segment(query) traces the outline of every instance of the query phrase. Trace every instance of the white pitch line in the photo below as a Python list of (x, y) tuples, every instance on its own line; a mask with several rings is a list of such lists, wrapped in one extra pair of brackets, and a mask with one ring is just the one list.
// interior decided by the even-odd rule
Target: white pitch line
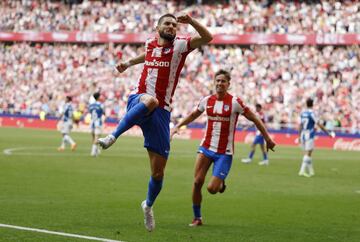
[(107, 242), (123, 242), (125, 241), (114, 240), (96, 237), (80, 235), (67, 233), (52, 231), (40, 229), (25, 227), (11, 225), (5, 224), (0, 224), (0, 227), (16, 229), (21, 230), (36, 232), (50, 234), (58, 235), (67, 237), (71, 237), (84, 239), (91, 240)]

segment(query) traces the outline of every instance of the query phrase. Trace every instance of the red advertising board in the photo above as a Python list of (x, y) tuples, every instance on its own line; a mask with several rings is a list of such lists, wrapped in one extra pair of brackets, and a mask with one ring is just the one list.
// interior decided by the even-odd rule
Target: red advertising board
[[(49, 129), (53, 130), (57, 129), (57, 120), (42, 120), (35, 118), (11, 117), (0, 117), (0, 127), (9, 127), (30, 128)], [(334, 139), (327, 136), (316, 136), (315, 143), (316, 147), (337, 149), (338, 150), (345, 150), (360, 151), (360, 138), (338, 137)], [(283, 133), (270, 133), (275, 142), (279, 145), (298, 146), (299, 144), (295, 140), (299, 137), (295, 134)], [(184, 129), (178, 137), (184, 139), (202, 139), (204, 134), (204, 129), (192, 128), (194, 129)], [(235, 142), (250, 143), (254, 140), (255, 133), (246, 131), (236, 131), (235, 136)], [(90, 130), (88, 124), (81, 123), (76, 125), (74, 131), (85, 132), (89, 132)], [(141, 128), (135, 127), (126, 132), (127, 135), (142, 136)], [(114, 123), (106, 124), (106, 126), (103, 133), (109, 133), (116, 124)]]
[[(255, 44), (306, 45), (353, 45), (360, 44), (360, 34), (263, 34), (257, 33), (259, 34), (215, 34), (211, 44), (231, 44), (246, 45)], [(25, 32), (0, 32), (0, 41), (21, 41), (44, 42), (56, 42), (79, 43), (107, 43), (111, 42), (116, 43), (144, 43), (147, 38), (152, 35), (146, 34), (120, 33), (106, 33), (84, 32), (75, 31), (69, 32), (37, 32), (27, 31)]]

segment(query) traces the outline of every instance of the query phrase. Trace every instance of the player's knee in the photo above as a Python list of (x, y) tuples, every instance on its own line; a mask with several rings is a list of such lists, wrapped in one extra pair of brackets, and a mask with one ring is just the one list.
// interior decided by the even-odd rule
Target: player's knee
[(219, 189), (213, 186), (209, 185), (207, 188), (208, 192), (211, 194), (216, 194), (217, 193)]
[(158, 99), (157, 99), (153, 97), (149, 97), (149, 99), (147, 101), (147, 105), (150, 110), (152, 110), (159, 106), (159, 102)]
[(200, 190), (202, 187), (204, 183), (204, 179), (195, 179), (194, 184), (194, 188), (198, 190)]
[(152, 177), (156, 180), (162, 180), (164, 176), (164, 173), (162, 172), (154, 172), (152, 175)]

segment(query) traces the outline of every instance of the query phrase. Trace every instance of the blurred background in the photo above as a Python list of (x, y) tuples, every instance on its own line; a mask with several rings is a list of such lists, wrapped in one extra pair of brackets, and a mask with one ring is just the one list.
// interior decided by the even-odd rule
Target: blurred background
[[(211, 44), (195, 51), (189, 55), (181, 75), (179, 86), (174, 97), (172, 118), (174, 123), (194, 109), (200, 98), (211, 93), (214, 74), (220, 68), (231, 70), (232, 78), (230, 92), (238, 96), (251, 108), (257, 103), (262, 104), (267, 117), (269, 127), (273, 129), (297, 128), (298, 115), (308, 97), (315, 97), (315, 110), (328, 129), (350, 134), (360, 134), (360, 66), (359, 62), (360, 22), (360, 3), (356, 1), (165, 1), (156, 0), (150, 1), (41, 1), (25, 0), (19, 1), (3, 0), (0, 4), (0, 115), (25, 115), (50, 119), (57, 116), (59, 109), (64, 103), (65, 95), (72, 95), (78, 116), (84, 118), (90, 96), (97, 90), (101, 91), (108, 121), (116, 121), (124, 115), (127, 97), (130, 91), (136, 84), (142, 65), (137, 65), (122, 74), (116, 74), (113, 70), (117, 62), (131, 58), (142, 52), (145, 39), (155, 33), (156, 20), (165, 13), (188, 13), (208, 27), (215, 37)], [(196, 34), (191, 26), (180, 25), (178, 35)], [(204, 118), (198, 122), (205, 122)]]

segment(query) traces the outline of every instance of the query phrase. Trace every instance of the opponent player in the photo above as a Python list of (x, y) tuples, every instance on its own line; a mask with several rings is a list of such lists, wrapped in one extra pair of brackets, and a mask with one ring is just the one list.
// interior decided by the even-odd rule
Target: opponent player
[(234, 150), (234, 136), (238, 115), (241, 114), (254, 123), (263, 135), (266, 141), (267, 149), (273, 150), (275, 144), (270, 137), (263, 123), (248, 107), (244, 105), (240, 98), (233, 96), (227, 92), (229, 88), (231, 78), (229, 72), (220, 69), (215, 75), (215, 81), (216, 94), (211, 95), (206, 97), (201, 100), (196, 110), (191, 113), (171, 130), (171, 137), (178, 132), (182, 126), (190, 123), (201, 115), (205, 110), (208, 118), (205, 136), (200, 145), (195, 165), (195, 173), (192, 193), (192, 197), (194, 218), (190, 226), (197, 226), (202, 225), (201, 207), (202, 197), (201, 189), (203, 185), (208, 170), (213, 162), (212, 176), (206, 189), (212, 194), (221, 193), (226, 189), (225, 180), (230, 170), (232, 162), (232, 157)]
[(95, 157), (99, 155), (100, 151), (97, 145), (97, 140), (102, 132), (103, 123), (102, 118), (104, 114), (104, 109), (102, 103), (99, 102), (100, 94), (101, 93), (97, 92), (93, 94), (93, 100), (95, 100), (89, 104), (88, 110), (91, 115), (91, 120), (90, 124), (92, 139), (92, 145), (91, 156)]
[[(146, 200), (142, 202), (141, 206), (144, 213), (144, 220), (145, 226), (148, 231), (152, 231), (155, 227), (155, 222), (152, 207), (162, 187), (164, 172), (170, 149), (170, 116), (172, 97), (176, 88), (181, 70), (187, 56), (192, 50), (210, 42), (212, 40), (212, 36), (208, 30), (197, 21), (188, 15), (184, 15), (177, 17), (171, 14), (164, 14), (158, 21), (156, 29), (159, 36), (148, 39), (145, 44), (145, 53), (118, 65), (117, 70), (121, 73), (131, 66), (141, 63), (145, 63), (139, 81), (137, 89), (129, 97), (127, 107), (127, 113), (120, 122), (114, 132), (106, 137), (98, 139), (99, 144), (104, 150), (112, 145), (120, 135), (126, 131), (134, 125), (139, 125), (143, 131), (144, 139), (144, 147), (147, 148), (150, 161), (151, 171), (151, 175), (148, 187), (148, 192)], [(178, 23), (183, 23), (192, 25), (199, 35), (193, 37), (181, 38), (176, 36), (176, 32)]]
[[(256, 146), (257, 145), (259, 145), (261, 149), (263, 156), (263, 161), (261, 161), (260, 160), (259, 165), (268, 165), (269, 163), (267, 152), (264, 146), (264, 138), (260, 131), (258, 130), (256, 130), (256, 135), (253, 142), (251, 146), (251, 150), (247, 158), (242, 159), (242, 162), (245, 163), (250, 163), (252, 160), (255, 152)], [(256, 107), (256, 113), (263, 123), (265, 123), (265, 116), (263, 112), (262, 111), (262, 107), (260, 104), (256, 104), (255, 109)]]
[(70, 96), (66, 96), (66, 101), (64, 105), (62, 110), (60, 119), (61, 121), (61, 130), (62, 136), (63, 136), (61, 145), (58, 149), (58, 151), (64, 151), (65, 149), (65, 145), (66, 143), (70, 144), (72, 152), (76, 149), (77, 145), (74, 141), (69, 135), (72, 129), (73, 123), (73, 114), (72, 97)]
[(299, 173), (299, 176), (310, 177), (315, 175), (314, 168), (313, 168), (311, 155), (314, 148), (315, 128), (316, 123), (326, 134), (333, 138), (335, 137), (335, 133), (327, 130), (316, 118), (312, 109), (313, 107), (313, 99), (309, 98), (306, 101), (306, 105), (307, 109), (301, 112), (300, 118), (299, 137), (302, 147), (304, 154), (301, 166)]

